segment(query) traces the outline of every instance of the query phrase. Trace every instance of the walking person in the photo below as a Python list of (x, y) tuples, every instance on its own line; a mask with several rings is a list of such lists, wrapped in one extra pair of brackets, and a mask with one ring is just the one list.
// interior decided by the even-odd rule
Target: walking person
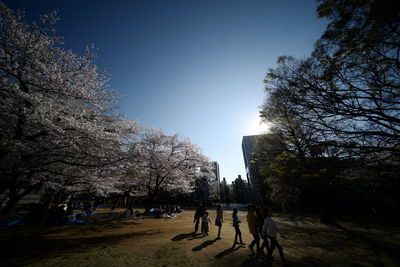
[(195, 229), (194, 233), (196, 234), (198, 230), (200, 221), (201, 221), (206, 209), (205, 204), (204, 202), (199, 205), (199, 206), (196, 210), (195, 214), (194, 215), (194, 219), (193, 223), (195, 223)]
[(202, 218), (202, 232), (204, 236), (208, 236), (209, 228), (209, 223), (212, 223), (210, 218), (209, 217), (208, 218), (209, 214), (208, 212), (205, 212)]
[(233, 226), (235, 229), (235, 237), (233, 245), (234, 247), (236, 244), (240, 244), (237, 241), (237, 240), (239, 236), (240, 243), (241, 245), (245, 245), (245, 243), (243, 243), (241, 232), (238, 224), (242, 222), (240, 221), (237, 214), (238, 212), (237, 208), (234, 208), (233, 211), (232, 216)]
[(216, 211), (216, 215), (215, 224), (218, 228), (218, 232), (217, 239), (221, 239), (221, 231), (223, 220), (223, 208), (221, 204), (218, 204)]
[(265, 207), (261, 210), (263, 211), (259, 214), (262, 214), (261, 219), (262, 220), (261, 227), (259, 227), (260, 234), (262, 239), (262, 242), (260, 250), (260, 254), (263, 256), (265, 256), (264, 249), (265, 247), (267, 251), (267, 256), (269, 253), (269, 249), (270, 251), (268, 239), (267, 235), (264, 234), (263, 231), (264, 222), (268, 215), (268, 212), (269, 208)]
[(286, 237), (280, 231), (277, 226), (275, 222), (272, 218), (272, 213), (271, 208), (267, 209), (267, 216), (265, 220), (264, 221), (263, 231), (263, 235), (268, 237), (271, 243), (270, 248), (267, 255), (268, 259), (272, 259), (272, 254), (276, 246), (276, 248), (278, 248), (281, 260), (283, 266), (286, 266), (286, 262), (284, 256), (283, 250), (281, 246), (276, 239), (276, 238), (277, 233), (280, 233), (281, 237), (284, 238)]
[(254, 247), (256, 244), (257, 252), (258, 253), (260, 249), (260, 236), (258, 231), (257, 220), (258, 222), (257, 217), (255, 213), (255, 206), (253, 205), (249, 205), (248, 209), (247, 220), (250, 233), (253, 235), (254, 240), (250, 243), (249, 248), (251, 252), (252, 253), (248, 256), (252, 256), (256, 255), (256, 252), (254, 251)]

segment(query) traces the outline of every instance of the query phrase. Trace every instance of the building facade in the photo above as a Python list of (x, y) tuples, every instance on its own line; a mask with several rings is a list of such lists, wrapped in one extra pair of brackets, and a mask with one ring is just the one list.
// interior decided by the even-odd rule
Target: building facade
[(232, 200), (231, 191), (230, 185), (226, 182), (225, 176), (220, 184), (220, 202), (227, 203), (231, 203), (233, 199)]
[(215, 177), (213, 178), (215, 178), (213, 182), (214, 191), (215, 191), (217, 196), (221, 195), (220, 194), (220, 174), (219, 165), (217, 161), (214, 161), (213, 164), (213, 170)]
[(232, 182), (233, 191), (236, 204), (237, 203), (248, 203), (250, 199), (250, 190), (247, 182), (241, 178), (241, 175), (237, 175), (239, 176)]
[(243, 136), (242, 143), (242, 149), (245, 166), (246, 170), (246, 174), (247, 182), (251, 191), (251, 197), (250, 201), (253, 202), (259, 202), (261, 199), (260, 189), (258, 184), (256, 167), (254, 163), (252, 161), (253, 155), (257, 141), (258, 136), (260, 135), (251, 135), (249, 136)]
[(250, 173), (251, 162), (253, 154), (257, 139), (257, 135), (252, 135), (250, 136), (243, 136), (242, 143), (242, 149), (244, 161), (245, 165), (247, 182), (248, 182), (250, 186), (253, 186), (254, 182), (254, 174), (252, 175), (251, 171)]

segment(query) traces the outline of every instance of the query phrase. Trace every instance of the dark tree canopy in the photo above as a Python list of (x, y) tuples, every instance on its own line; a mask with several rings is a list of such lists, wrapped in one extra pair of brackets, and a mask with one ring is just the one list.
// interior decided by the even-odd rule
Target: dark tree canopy
[[(327, 28), (321, 37), (315, 44), (312, 54), (307, 58), (299, 59), (289, 56), (281, 56), (277, 62), (277, 67), (268, 71), (265, 81), (267, 95), (261, 110), (261, 117), (274, 124), (272, 133), (259, 142), (255, 160), (259, 163), (259, 178), (265, 186), (265, 194), (270, 201), (277, 203), (298, 204), (302, 201), (311, 205), (321, 201), (323, 210), (330, 212), (336, 193), (340, 191), (342, 195), (357, 196), (367, 209), (376, 211), (379, 204), (387, 211), (399, 206), (400, 200), (391, 188), (398, 188), (398, 167), (400, 160), (400, 1), (320, 0), (317, 11), (319, 16), (330, 20)], [(276, 146), (278, 139), (281, 145)], [(364, 197), (369, 201), (361, 201)]]
[(354, 153), (379, 153), (381, 158), (397, 155), (400, 151), (399, 135), (400, 131), (400, 75), (399, 70), (400, 34), (399, 4), (392, 1), (321, 1), (318, 10), (320, 17), (327, 17), (331, 21), (322, 37), (316, 43), (313, 53), (309, 58), (301, 60), (290, 57), (281, 57), (278, 61), (278, 68), (268, 70), (266, 81), (266, 89), (268, 96), (263, 107), (262, 116), (276, 123), (289, 120), (300, 124), (304, 127), (314, 130), (314, 140), (321, 143), (344, 148), (352, 148)]

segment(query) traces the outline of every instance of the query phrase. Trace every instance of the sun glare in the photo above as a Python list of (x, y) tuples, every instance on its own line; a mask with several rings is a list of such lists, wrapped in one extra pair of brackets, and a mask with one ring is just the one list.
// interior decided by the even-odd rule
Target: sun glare
[(246, 130), (250, 133), (247, 134), (252, 135), (254, 135), (263, 134), (268, 132), (270, 128), (270, 124), (266, 122), (262, 122), (260, 117), (256, 116), (250, 120), (250, 121), (248, 126)]

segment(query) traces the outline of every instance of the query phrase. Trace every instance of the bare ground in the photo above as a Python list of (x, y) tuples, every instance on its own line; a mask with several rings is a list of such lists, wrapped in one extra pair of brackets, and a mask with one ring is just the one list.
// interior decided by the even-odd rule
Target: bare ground
[[(246, 246), (233, 246), (234, 230), (231, 223), (231, 211), (225, 211), (222, 232), (222, 239), (216, 241), (217, 228), (211, 224), (210, 236), (193, 235), (193, 211), (186, 211), (180, 214), (174, 219), (135, 219), (129, 218), (111, 219), (107, 218), (105, 209), (98, 214), (87, 219), (91, 222), (85, 225), (77, 225), (73, 224), (57, 226), (21, 226), (0, 230), (0, 266), (281, 266), (278, 250), (274, 252), (274, 259), (271, 263), (262, 258), (249, 257), (248, 245), (251, 241), (251, 236), (248, 231), (245, 212), (239, 212), (242, 234)], [(359, 224), (340, 222), (340, 228), (322, 224), (316, 219), (307, 217), (294, 221), (285, 216), (276, 216), (276, 220), (281, 229), (286, 235), (287, 239), (278, 239), (284, 250), (288, 266), (400, 266), (400, 227)], [(215, 211), (210, 211), (211, 218), (215, 219)]]

